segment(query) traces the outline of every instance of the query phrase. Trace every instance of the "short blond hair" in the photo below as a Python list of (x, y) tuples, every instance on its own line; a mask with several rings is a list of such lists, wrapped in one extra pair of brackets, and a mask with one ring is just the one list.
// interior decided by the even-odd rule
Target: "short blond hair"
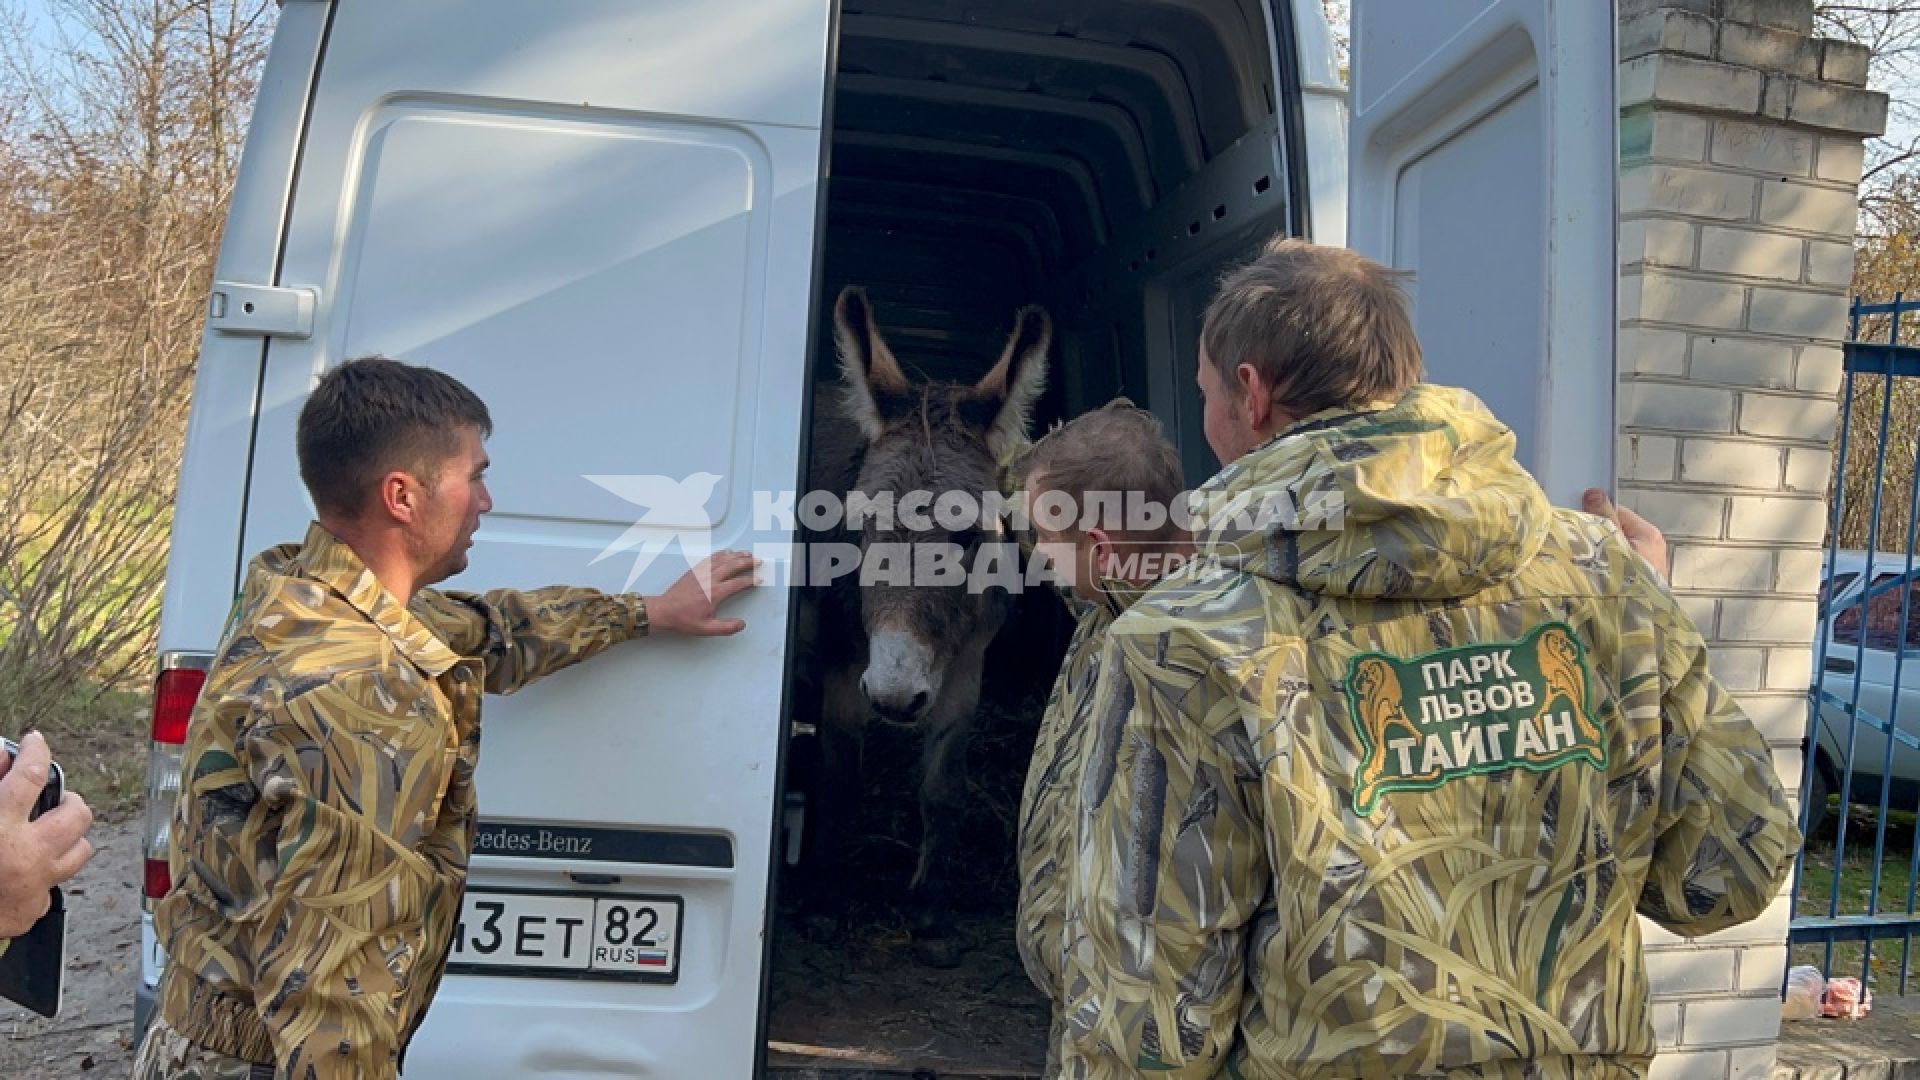
[(1274, 404), (1298, 415), (1381, 400), (1396, 400), (1423, 378), (1423, 357), (1400, 282), (1406, 275), (1350, 251), (1282, 236), (1269, 243), (1257, 258), (1227, 273), (1205, 313), (1200, 343), (1230, 392), (1238, 394), (1237, 365), (1250, 363), (1274, 388)]
[(1108, 531), (1138, 539), (1166, 539), (1178, 531), (1173, 512), (1176, 501), (1184, 496), (1183, 471), (1178, 453), (1157, 417), (1123, 397), (1057, 426), (1036, 442), (1021, 464), (1020, 473), (1031, 497), (1039, 495), (1030, 486), (1038, 477), (1047, 489), (1081, 502), (1091, 493), (1116, 493), (1124, 500), (1144, 499), (1168, 512), (1158, 527), (1145, 530), (1113, 528)]

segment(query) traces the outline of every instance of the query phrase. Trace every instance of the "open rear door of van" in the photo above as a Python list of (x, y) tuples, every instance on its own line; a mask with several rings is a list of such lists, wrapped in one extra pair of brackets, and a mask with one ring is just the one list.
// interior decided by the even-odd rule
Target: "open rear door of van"
[(1354, 249), (1414, 275), (1408, 283), (1431, 381), (1467, 387), (1483, 399), (1518, 435), (1521, 457), (1558, 505), (1574, 506), (1586, 486), (1612, 489), (1614, 446), (1617, 126), (1614, 5), (1606, 0), (1354, 0), (1352, 11), (1349, 243)]
[[(832, 7), (817, 0), (687, 0), (473, 3), (468, 0), (394, 0), (331, 6), (276, 281), (224, 282), (215, 288), (216, 329), (269, 337), (246, 505), (243, 555), (301, 538), (312, 513), (295, 465), (295, 419), (317, 376), (348, 358), (376, 352), (451, 372), (490, 406), (493, 512), (483, 521), (468, 570), (444, 585), (466, 590), (568, 584), (657, 594), (688, 568), (687, 549), (751, 546), (755, 492), (791, 492), (799, 478)], [(764, 587), (729, 606), (749, 627), (732, 639), (632, 642), (508, 698), (487, 698), (479, 786), (483, 822), (453, 967), (407, 1060), (407, 1077), (562, 1076), (746, 1077), (755, 1073), (789, 619), (787, 590)]]

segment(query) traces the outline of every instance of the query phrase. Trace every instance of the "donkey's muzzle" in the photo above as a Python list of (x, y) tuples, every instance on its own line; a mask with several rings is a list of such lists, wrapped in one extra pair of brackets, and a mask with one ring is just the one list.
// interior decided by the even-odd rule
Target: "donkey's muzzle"
[(899, 725), (917, 724), (929, 710), (937, 691), (937, 656), (909, 633), (889, 630), (876, 633), (870, 638), (869, 663), (860, 680), (861, 688), (876, 717), (884, 722)]

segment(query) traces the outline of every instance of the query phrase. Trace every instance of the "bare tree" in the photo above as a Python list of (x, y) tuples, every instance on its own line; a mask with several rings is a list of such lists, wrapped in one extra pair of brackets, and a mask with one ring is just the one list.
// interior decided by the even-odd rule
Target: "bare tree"
[[(1855, 294), (1868, 304), (1903, 298), (1920, 299), (1920, 0), (1843, 1), (1816, 3), (1815, 30), (1821, 36), (1863, 44), (1871, 50), (1869, 84), (1890, 94), (1888, 135), (1869, 142), (1860, 193), (1861, 219), (1853, 285)], [(1904, 549), (1912, 504), (1920, 414), (1920, 379), (1857, 375), (1843, 384), (1844, 438), (1836, 432), (1832, 493), (1838, 509), (1837, 530), (1841, 546), (1859, 548), (1872, 541), (1882, 548)], [(1856, 334), (1863, 341), (1891, 341), (1895, 321), (1883, 316), (1862, 319)], [(1920, 332), (1920, 321), (1905, 316), (1898, 325), (1900, 341), (1911, 344)]]
[(23, 727), (149, 669), (187, 403), (214, 255), (273, 14), (273, 0), (55, 0), (52, 26), (30, 27), (19, 8), (0, 2), (0, 131), (0, 630), (0, 727)]
[[(1871, 540), (1883, 550), (1905, 550), (1917, 461), (1920, 451), (1920, 378), (1859, 374), (1843, 384), (1842, 399), (1847, 411), (1843, 432), (1836, 434), (1833, 490), (1839, 506), (1838, 530), (1843, 547), (1865, 548)], [(1854, 290), (1868, 305), (1903, 299), (1920, 300), (1920, 174), (1909, 168), (1891, 170), (1883, 186), (1876, 228), (1865, 233), (1856, 247)], [(1864, 342), (1920, 342), (1920, 312), (1895, 319), (1887, 314), (1861, 318), (1853, 336)], [(1877, 497), (1880, 514), (1873, 515)]]

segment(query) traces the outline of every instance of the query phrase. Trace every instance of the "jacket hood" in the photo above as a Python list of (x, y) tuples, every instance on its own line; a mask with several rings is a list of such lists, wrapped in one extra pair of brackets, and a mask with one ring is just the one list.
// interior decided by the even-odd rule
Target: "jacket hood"
[(1195, 534), (1201, 559), (1320, 594), (1368, 599), (1442, 599), (1468, 596), (1507, 580), (1539, 551), (1551, 526), (1553, 510), (1543, 490), (1515, 459), (1516, 437), (1471, 392), (1421, 383), (1396, 402), (1325, 411), (1306, 418), (1231, 464), (1195, 492)]

